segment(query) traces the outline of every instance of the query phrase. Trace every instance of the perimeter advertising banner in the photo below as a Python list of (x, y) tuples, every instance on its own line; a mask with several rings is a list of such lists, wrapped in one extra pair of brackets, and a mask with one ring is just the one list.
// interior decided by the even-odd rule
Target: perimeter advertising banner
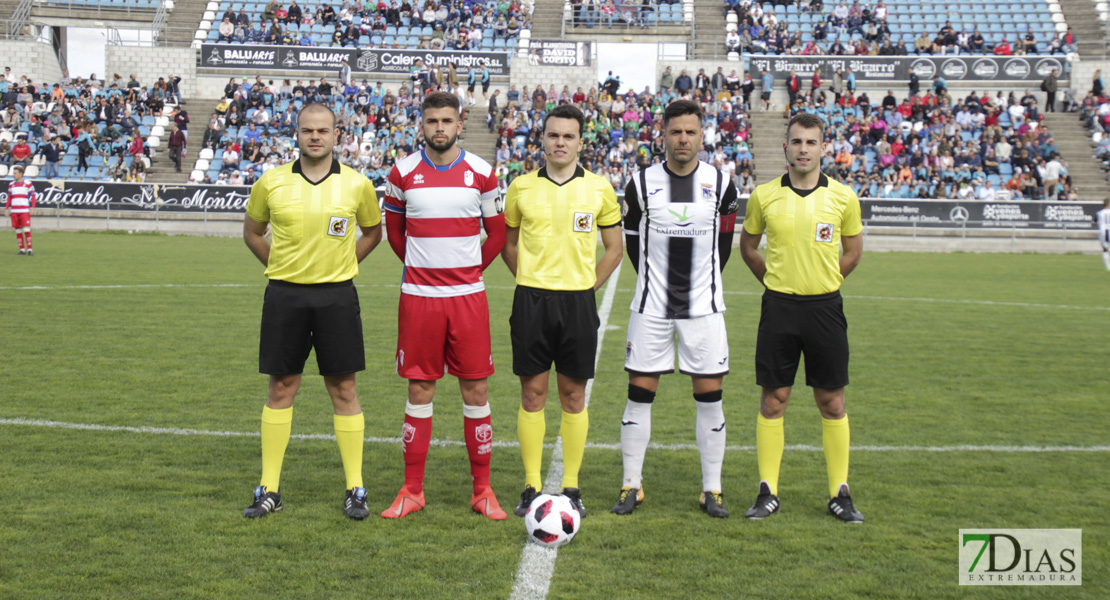
[(561, 41), (531, 40), (528, 49), (528, 58), (530, 66), (568, 66), (572, 67), (591, 66), (591, 53), (590, 42)]
[(509, 54), (505, 52), (463, 51), (442, 51), (411, 49), (399, 49), (285, 46), (264, 46), (233, 44), (202, 44), (200, 67), (262, 69), (288, 71), (338, 71), (346, 59), (353, 72), (372, 74), (394, 73), (407, 75), (419, 58), (427, 65), (444, 66), (454, 62), (459, 69), (488, 66), (492, 75), (507, 75), (509, 71)]
[(845, 72), (851, 67), (858, 83), (899, 82), (908, 81), (911, 66), (922, 83), (923, 89), (928, 87), (934, 75), (941, 75), (947, 82), (1000, 81), (1040, 82), (1055, 69), (1061, 78), (1064, 71), (1063, 57), (1030, 55), (1019, 57), (1002, 57), (978, 55), (954, 56), (830, 56), (765, 55), (749, 54), (751, 76), (756, 80), (765, 68), (776, 78), (776, 85), (781, 86), (792, 69), (807, 84), (815, 69), (820, 69), (822, 80), (829, 82), (838, 67)]
[[(957, 228), (962, 227), (975, 228), (1082, 229), (1097, 230), (1095, 214), (1103, 205), (1097, 202), (1037, 202), (871, 199), (861, 199), (861, 217), (869, 227), (893, 226), (897, 227), (916, 226)], [(241, 213), (245, 211), (250, 192), (250, 186), (235, 186), (180, 184), (80, 182), (32, 180), (38, 194), (37, 206), (51, 208), (175, 212), (216, 212)], [(10, 180), (0, 180), (0, 206), (7, 201), (7, 184)]]
[(999, 201), (993, 202), (973, 201), (869, 199), (861, 201), (862, 220), (870, 227), (892, 226), (963, 227), (989, 229), (993, 228), (1054, 229), (1097, 229), (1095, 214), (1102, 207), (1101, 203), (1067, 202)]

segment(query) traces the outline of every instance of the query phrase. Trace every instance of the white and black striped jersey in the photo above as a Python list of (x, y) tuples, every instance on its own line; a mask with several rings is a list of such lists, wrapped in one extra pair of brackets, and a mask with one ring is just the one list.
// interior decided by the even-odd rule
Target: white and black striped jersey
[(1099, 230), (1099, 240), (1105, 243), (1110, 243), (1110, 208), (1104, 208), (1096, 212), (1096, 219)]
[(674, 175), (662, 162), (637, 172), (626, 188), (625, 197), (628, 208), (624, 223), (628, 254), (638, 275), (631, 310), (659, 318), (682, 319), (723, 312), (725, 308), (721, 283), (721, 271), (730, 254), (738, 202), (736, 190), (729, 177), (711, 165), (700, 161), (695, 171), (685, 176)]

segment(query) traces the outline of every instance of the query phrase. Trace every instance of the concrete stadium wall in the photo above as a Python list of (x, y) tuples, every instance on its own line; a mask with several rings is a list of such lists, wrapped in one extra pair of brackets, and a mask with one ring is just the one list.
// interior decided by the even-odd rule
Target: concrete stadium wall
[[(561, 92), (564, 85), (568, 86), (572, 93), (579, 87), (588, 90), (598, 84), (596, 67), (533, 66), (529, 64), (527, 57), (513, 56), (510, 61), (510, 81), (520, 89), (524, 86), (528, 86), (530, 90), (539, 85), (543, 85), (545, 89), (554, 84), (557, 92)], [(502, 99), (509, 86), (492, 85), (491, 90), (502, 88)]]
[(54, 83), (60, 80), (62, 73), (60, 65), (51, 45), (32, 41), (5, 41), (0, 43), (0, 53), (3, 57), (2, 62), (4, 66), (11, 66), (16, 79), (20, 76), (26, 75), (36, 83), (43, 82)]
[(135, 74), (140, 82), (149, 87), (161, 77), (167, 78), (172, 75), (182, 77), (181, 90), (186, 101), (192, 97), (205, 97), (198, 94), (196, 68), (197, 50), (189, 48), (123, 46), (107, 45), (105, 49), (105, 66), (107, 74), (118, 73), (126, 77), (130, 74)]

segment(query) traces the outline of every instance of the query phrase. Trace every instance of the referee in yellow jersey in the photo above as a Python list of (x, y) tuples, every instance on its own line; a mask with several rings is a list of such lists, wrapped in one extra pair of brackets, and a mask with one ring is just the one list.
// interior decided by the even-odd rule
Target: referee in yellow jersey
[[(599, 323), (595, 293), (621, 261), (623, 250), (620, 208), (613, 187), (607, 180), (577, 165), (585, 119), (580, 109), (566, 103), (551, 110), (544, 120), (543, 138), (546, 167), (514, 179), (507, 192), (505, 214), (508, 240), (501, 254), (517, 282), (510, 321), (514, 373), (521, 378), (522, 402), (518, 417), (518, 433), (525, 472), (525, 487), (515, 514), (524, 516), (533, 499), (542, 491), (541, 464), (546, 425), (544, 412), (551, 366), (554, 362), (562, 411), (563, 493), (571, 499), (583, 519), (587, 516), (577, 481), (589, 426), (584, 394), (588, 379), (593, 377)], [(600, 260), (596, 259), (598, 231), (605, 251)]]
[[(280, 475), (284, 453), (290, 437), (293, 403), (309, 351), (315, 347), (318, 366), (334, 408), (334, 425), (346, 478), (345, 515), (358, 520), (369, 515), (362, 478), (364, 420), (356, 393), (356, 373), (365, 369), (362, 327), (358, 297), (352, 280), (358, 273), (358, 264), (381, 240), (380, 212), (374, 187), (367, 178), (332, 157), (337, 135), (335, 114), (323, 104), (307, 104), (299, 111), (297, 133), (300, 159), (266, 172), (252, 187), (244, 221), (244, 241), (256, 257), (266, 266), (265, 274), (269, 279), (262, 310), (259, 371), (269, 375), (269, 392), (261, 419), (262, 475), (251, 505), (244, 510), (244, 517), (257, 518), (282, 509)], [(272, 232), (272, 244), (264, 237), (268, 223)], [(356, 241), (356, 227), (363, 233)]]
[[(816, 115), (802, 113), (789, 120), (784, 147), (788, 173), (755, 189), (749, 198), (740, 243), (742, 257), (753, 273), (765, 285), (756, 346), (756, 383), (763, 387), (757, 425), (757, 461), (761, 480), (758, 497), (745, 516), (760, 520), (780, 510), (777, 489), (780, 465), (785, 443), (783, 420), (801, 355), (805, 356), (806, 385), (811, 386), (822, 417), (823, 445), (827, 466), (830, 499), (827, 506), (831, 515), (849, 523), (863, 523), (864, 517), (853, 505), (847, 482), (849, 459), (849, 424), (845, 411), (844, 388), (848, 383), (849, 354), (847, 328), (839, 288), (845, 277), (860, 263), (863, 247), (860, 201), (851, 188), (824, 175), (819, 169), (824, 147), (824, 124)], [(758, 251), (764, 231), (767, 235), (767, 260)]]

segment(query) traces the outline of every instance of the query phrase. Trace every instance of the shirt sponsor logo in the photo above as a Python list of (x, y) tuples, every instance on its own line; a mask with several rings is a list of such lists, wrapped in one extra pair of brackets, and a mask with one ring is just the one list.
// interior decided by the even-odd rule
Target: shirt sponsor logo
[(818, 223), (816, 227), (816, 234), (815, 239), (817, 242), (830, 243), (832, 242), (834, 233), (834, 227), (832, 224), (824, 223)]
[(578, 232), (584, 232), (588, 233), (593, 231), (593, 219), (594, 215), (590, 213), (575, 212), (574, 215), (573, 231)]
[(331, 216), (327, 234), (334, 237), (345, 237), (347, 230), (349, 218)]

